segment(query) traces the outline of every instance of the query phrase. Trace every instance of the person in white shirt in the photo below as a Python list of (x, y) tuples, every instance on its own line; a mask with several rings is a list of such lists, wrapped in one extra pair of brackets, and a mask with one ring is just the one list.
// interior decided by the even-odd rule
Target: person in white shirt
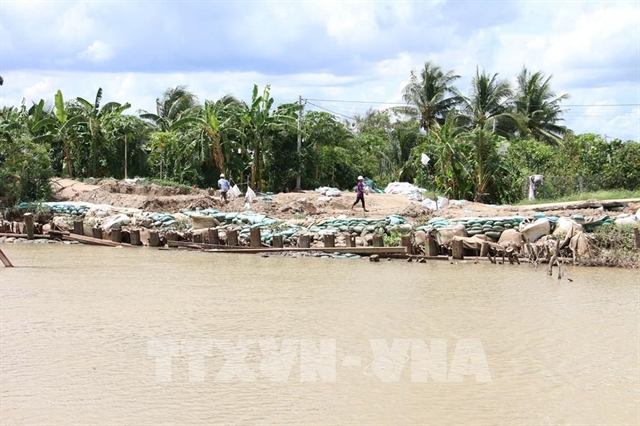
[(222, 196), (220, 201), (228, 202), (227, 195), (228, 192), (230, 188), (230, 184), (228, 180), (226, 180), (225, 175), (221, 173), (218, 183), (218, 187), (220, 188)]

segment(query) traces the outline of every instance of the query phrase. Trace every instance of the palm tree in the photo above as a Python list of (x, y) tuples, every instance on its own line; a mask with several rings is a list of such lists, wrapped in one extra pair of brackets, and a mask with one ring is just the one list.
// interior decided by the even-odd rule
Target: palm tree
[(496, 167), (495, 161), (496, 141), (494, 134), (501, 132), (500, 125), (505, 122), (514, 123), (514, 116), (509, 112), (513, 93), (507, 80), (498, 80), (498, 73), (491, 75), (483, 71), (481, 74), (478, 68), (476, 74), (471, 83), (470, 97), (464, 98), (463, 111), (472, 135), (474, 157), (475, 201), (481, 201), (486, 196), (493, 177), (493, 171)]
[(421, 127), (428, 133), (433, 126), (437, 123), (443, 124), (447, 113), (461, 102), (461, 98), (452, 84), (461, 77), (452, 71), (443, 72), (441, 68), (428, 61), (418, 75), (412, 70), (409, 83), (403, 88), (403, 99), (408, 103), (407, 107), (395, 108), (399, 111), (416, 118), (420, 119)]
[(470, 126), (475, 129), (479, 128), (485, 130), (496, 131), (501, 121), (507, 118), (511, 118), (509, 112), (510, 104), (512, 100), (513, 93), (508, 80), (498, 80), (498, 73), (491, 75), (483, 71), (481, 74), (478, 68), (476, 74), (471, 83), (470, 96), (463, 98), (463, 113), (468, 119)]
[[(194, 107), (186, 113), (187, 116), (173, 123), (174, 128), (180, 127), (189, 123), (195, 124), (198, 132), (197, 143), (197, 150), (199, 153), (200, 162), (205, 163), (212, 161), (221, 172), (226, 173), (225, 168), (225, 151), (223, 148), (223, 142), (229, 142), (228, 135), (233, 134), (241, 137), (243, 134), (240, 129), (233, 125), (239, 110), (242, 105), (240, 101), (231, 95), (227, 95), (214, 102), (206, 100), (203, 107), (199, 105)], [(231, 147), (226, 147), (227, 154), (229, 154)]]
[(188, 91), (186, 86), (178, 86), (174, 88), (167, 88), (163, 93), (162, 97), (156, 99), (156, 113), (149, 113), (143, 110), (141, 112), (140, 117), (154, 123), (158, 126), (160, 131), (168, 131), (172, 123), (178, 120), (184, 112), (189, 110), (198, 105), (196, 95)]
[(551, 90), (550, 83), (552, 76), (546, 77), (542, 71), (532, 73), (524, 66), (517, 78), (517, 88), (515, 100), (515, 110), (518, 115), (522, 136), (529, 137), (552, 144), (557, 145), (567, 132), (567, 127), (556, 124), (561, 120), (562, 111), (559, 105), (561, 101), (569, 98), (568, 93), (558, 96)]

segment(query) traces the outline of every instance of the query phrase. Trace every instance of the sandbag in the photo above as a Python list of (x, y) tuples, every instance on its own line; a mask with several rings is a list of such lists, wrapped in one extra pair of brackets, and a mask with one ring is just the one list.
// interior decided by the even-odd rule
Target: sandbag
[(237, 185), (237, 184), (232, 187), (231, 187), (229, 191), (229, 196), (230, 194), (231, 198), (235, 198), (240, 197), (242, 193)]
[(621, 214), (614, 220), (614, 224), (618, 227), (628, 227), (626, 226), (635, 227), (640, 227), (640, 219), (638, 216), (629, 214)]
[(441, 245), (447, 245), (451, 241), (454, 236), (467, 237), (467, 232), (464, 225), (456, 225), (435, 229), (432, 232), (432, 234), (440, 246)]
[(256, 198), (256, 195), (254, 191), (253, 191), (249, 186), (245, 195), (246, 200), (250, 203)]
[(498, 244), (504, 247), (513, 247), (522, 248), (522, 237), (521, 233), (514, 229), (507, 229), (501, 233)]
[(201, 229), (212, 228), (216, 226), (216, 221), (215, 217), (210, 216), (206, 215), (191, 215), (191, 219), (193, 223), (193, 229), (196, 230)]
[(531, 243), (536, 241), (540, 238), (545, 235), (549, 235), (550, 231), (550, 221), (546, 218), (540, 218), (531, 223), (525, 226), (521, 229), (521, 233), (524, 238), (526, 242), (530, 242)]
[(573, 229), (575, 233), (583, 230), (582, 225), (569, 218), (563, 217), (559, 217), (555, 225), (555, 228), (552, 235), (557, 236), (561, 234), (568, 234)]

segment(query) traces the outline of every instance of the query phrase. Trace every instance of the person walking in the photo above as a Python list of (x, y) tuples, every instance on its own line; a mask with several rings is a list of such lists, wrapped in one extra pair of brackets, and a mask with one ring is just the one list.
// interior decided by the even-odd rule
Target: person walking
[(368, 211), (365, 206), (364, 193), (365, 191), (364, 180), (363, 176), (358, 176), (357, 193), (356, 199), (354, 203), (351, 208), (352, 211), (356, 205), (359, 201), (363, 204), (362, 205), (364, 212), (368, 212)]
[(228, 204), (227, 194), (230, 188), (230, 184), (228, 180), (226, 180), (225, 175), (221, 173), (218, 183), (218, 187), (220, 188), (221, 192), (221, 200)]

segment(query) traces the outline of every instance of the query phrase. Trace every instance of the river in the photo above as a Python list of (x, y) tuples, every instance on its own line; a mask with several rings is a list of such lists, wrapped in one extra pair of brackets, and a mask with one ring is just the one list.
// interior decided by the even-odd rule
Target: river
[(640, 420), (640, 281), (638, 271), (568, 267), (561, 281), (529, 266), (433, 262), (422, 264), (397, 261), (335, 260), (110, 248), (82, 246), (5, 244), (1, 248), (17, 267), (0, 269), (0, 423), (8, 425), (171, 424), (505, 424), (638, 424)]

